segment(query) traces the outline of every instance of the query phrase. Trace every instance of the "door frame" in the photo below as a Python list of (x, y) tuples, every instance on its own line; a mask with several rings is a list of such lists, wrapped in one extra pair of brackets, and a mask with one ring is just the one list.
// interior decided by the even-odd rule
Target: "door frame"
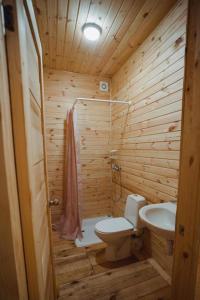
[(181, 147), (180, 170), (176, 225), (175, 248), (172, 279), (172, 300), (191, 300), (195, 299), (195, 294), (197, 274), (197, 269), (199, 264), (200, 236), (200, 0), (189, 0), (188, 11), (187, 36), (186, 49), (184, 87), (183, 104), (182, 129)]
[[(11, 113), (9, 89), (9, 84), (6, 51), (3, 14), (1, 13), (0, 16), (0, 92), (0, 108), (1, 112), (0, 125), (0, 194), (1, 201), (0, 218), (0, 264), (1, 268), (0, 285), (0, 299), (28, 299), (28, 295), (25, 264), (20, 214), (19, 201), (17, 187), (17, 180), (15, 164), (14, 149), (12, 127)], [(3, 8), (1, 0), (0, 3), (1, 12)]]
[(48, 228), (50, 243), (50, 260), (49, 264), (53, 278), (52, 279), (53, 283), (54, 297), (55, 299), (56, 293), (55, 278), (53, 264), (53, 260), (51, 236), (51, 224), (50, 213), (48, 203), (49, 196), (48, 185), (46, 154), (45, 129), (44, 116), (44, 96), (43, 73), (42, 50), (41, 44), (33, 7), (31, 0), (5, 0), (3, 5), (10, 5), (12, 8), (12, 17), (14, 30), (12, 31), (7, 30), (6, 35), (6, 43), (8, 62), (12, 117), (14, 138), (14, 146), (15, 150), (17, 177), (19, 196), (24, 247), (29, 295), (30, 299), (39, 299), (39, 288), (37, 274), (37, 262), (34, 250), (34, 236), (31, 212), (30, 208), (31, 204), (31, 194), (30, 185), (31, 179), (28, 166), (29, 160), (27, 140), (27, 135), (25, 126), (27, 117), (26, 110), (24, 106), (24, 101), (28, 96), (26, 87), (29, 85), (28, 80), (27, 71), (24, 65), (23, 58), (27, 55), (23, 46), (26, 44), (24, 23), (23, 22), (26, 13), (38, 57), (39, 74), (40, 82), (41, 103), (42, 125), (44, 156), (44, 168), (47, 200), (48, 222)]
[[(200, 101), (196, 100), (200, 98), (200, 59), (197, 53), (200, 49), (200, 28), (198, 18), (200, 14), (200, 7), (199, 0), (189, 0), (188, 11), (187, 40), (187, 45), (185, 75), (183, 107), (182, 135), (181, 150), (180, 178), (177, 214), (175, 248), (172, 281), (172, 299), (183, 300), (194, 299), (195, 295), (197, 268), (199, 259), (200, 239), (200, 191), (199, 187), (200, 153), (198, 149), (200, 138), (199, 134), (200, 130)], [(7, 213), (7, 218), (0, 218), (1, 226), (5, 226), (6, 230), (6, 240), (4, 236), (4, 247), (0, 247), (0, 254), (6, 255), (5, 250), (11, 250), (9, 257), (5, 267), (1, 263), (1, 271), (5, 272), (8, 287), (4, 281), (5, 292), (13, 292), (10, 284), (12, 281), (15, 287), (18, 287), (16, 291), (17, 295), (21, 295), (21, 299), (27, 299), (26, 278), (24, 260), (24, 248), (26, 253), (25, 255), (26, 265), (31, 269), (27, 272), (27, 276), (29, 283), (29, 292), (32, 285), (30, 287), (30, 271), (34, 272), (32, 265), (33, 259), (31, 250), (32, 244), (22, 246), (21, 227), (17, 189), (12, 134), (10, 108), (8, 90), (8, 86), (5, 90), (8, 80), (6, 73), (6, 63), (3, 67), (0, 60), (0, 68), (4, 70), (3, 74), (4, 78), (0, 81), (0, 85), (3, 83), (2, 87), (1, 110), (3, 112), (0, 124), (0, 146), (2, 150), (0, 157), (0, 164), (3, 174), (0, 189), (4, 207), (4, 214)], [(34, 35), (34, 40), (37, 46), (37, 50), (40, 54), (40, 75), (42, 86), (41, 93), (44, 104), (43, 83), (42, 52), (32, 4), (30, 0), (22, 1), (12, 1), (6, 0), (5, 3), (13, 5), (14, 9), (14, 16), (15, 24), (20, 23), (19, 17), (20, 11), (24, 3), (26, 8)], [(21, 105), (21, 100), (24, 96), (20, 85), (23, 80), (19, 71), (22, 67), (19, 55), (20, 51), (18, 35), (11, 33), (12, 43), (15, 43), (14, 54), (8, 62), (14, 65), (16, 72), (15, 82), (12, 82), (15, 88), (15, 97), (20, 101), (17, 103)], [(18, 168), (24, 166), (24, 160), (27, 157), (21, 157), (20, 161), (16, 160)], [(25, 224), (22, 219), (23, 240), (25, 241), (24, 228)], [(23, 120), (19, 120), (19, 125), (23, 127)], [(49, 219), (49, 232), (51, 229), (51, 223)], [(47, 172), (45, 167), (46, 180), (47, 182)], [(17, 269), (22, 273), (17, 275)], [(30, 258), (30, 265), (26, 263)], [(43, 124), (43, 133), (46, 127)], [(27, 229), (26, 234), (31, 234)], [(16, 236), (18, 247), (15, 243)], [(9, 172), (13, 175), (9, 178)], [(12, 279), (9, 273), (12, 274)], [(189, 121), (193, 119), (192, 123)]]

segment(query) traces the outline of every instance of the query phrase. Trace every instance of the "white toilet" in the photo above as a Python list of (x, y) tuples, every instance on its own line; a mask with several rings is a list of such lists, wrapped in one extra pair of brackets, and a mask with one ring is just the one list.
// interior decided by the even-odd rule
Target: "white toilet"
[(123, 259), (131, 256), (131, 235), (136, 234), (137, 236), (139, 227), (138, 225), (139, 209), (145, 205), (145, 198), (142, 196), (135, 194), (128, 195), (126, 202), (124, 217), (119, 217), (106, 219), (99, 222), (95, 225), (95, 232), (97, 236), (107, 244), (106, 253), (105, 253), (107, 261), (115, 261)]

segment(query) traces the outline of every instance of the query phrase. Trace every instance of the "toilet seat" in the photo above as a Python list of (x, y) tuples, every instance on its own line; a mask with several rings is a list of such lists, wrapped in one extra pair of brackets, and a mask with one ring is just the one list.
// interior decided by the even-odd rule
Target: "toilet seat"
[(95, 229), (100, 232), (105, 234), (109, 234), (122, 232), (131, 231), (135, 228), (134, 227), (129, 221), (122, 217), (117, 217), (119, 218), (110, 218), (99, 222), (95, 225)]
[(105, 251), (105, 256), (107, 261), (116, 261), (130, 257), (132, 254), (132, 245), (133, 247), (132, 236), (134, 235), (138, 235), (139, 223), (138, 224), (139, 209), (145, 205), (145, 198), (139, 195), (132, 194), (127, 197), (124, 215), (123, 217), (111, 218), (106, 219), (99, 222), (95, 225), (95, 233), (103, 242), (107, 244)]

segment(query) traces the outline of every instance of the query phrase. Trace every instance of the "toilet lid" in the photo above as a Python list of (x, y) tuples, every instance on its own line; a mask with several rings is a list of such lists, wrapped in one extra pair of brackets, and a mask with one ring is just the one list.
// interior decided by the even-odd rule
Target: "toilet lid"
[(116, 218), (111, 218), (104, 220), (103, 220), (99, 222), (95, 225), (96, 230), (101, 232), (108, 233), (113, 233), (122, 231), (131, 230), (133, 229), (133, 225), (124, 218), (123, 217), (120, 217)]

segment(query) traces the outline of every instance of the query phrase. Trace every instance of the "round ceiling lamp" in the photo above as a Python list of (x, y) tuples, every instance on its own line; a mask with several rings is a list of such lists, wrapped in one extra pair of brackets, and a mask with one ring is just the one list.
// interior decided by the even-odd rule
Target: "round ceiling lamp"
[(85, 24), (84, 24), (82, 28), (84, 36), (85, 36), (85, 38), (91, 41), (97, 41), (99, 38), (101, 34), (102, 30), (100, 26), (94, 23), (87, 23)]

